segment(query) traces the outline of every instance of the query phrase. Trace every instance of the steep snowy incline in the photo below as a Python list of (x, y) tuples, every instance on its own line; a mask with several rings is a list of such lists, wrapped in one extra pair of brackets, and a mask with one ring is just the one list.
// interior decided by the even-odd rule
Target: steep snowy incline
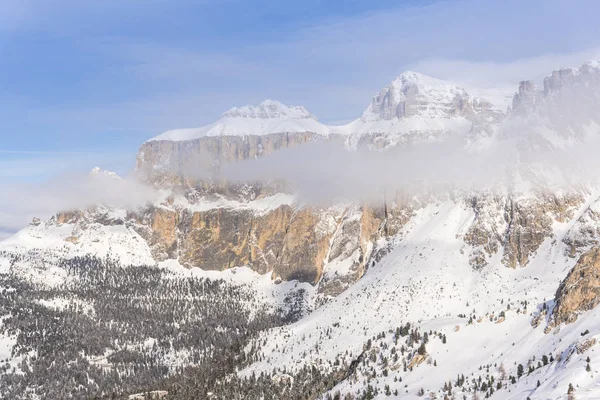
[[(430, 204), (416, 214), (401, 232), (391, 252), (368, 270), (365, 276), (344, 292), (308, 316), (293, 325), (276, 329), (259, 340), (268, 343), (263, 348), (264, 358), (246, 370), (245, 374), (272, 370), (274, 365), (292, 372), (310, 364), (326, 370), (333, 368), (337, 360), (353, 361), (362, 353), (366, 359), (365, 343), (372, 340), (375, 351), (375, 360), (363, 368), (358, 364), (359, 378), (346, 380), (333, 389), (355, 394), (369, 385), (377, 386), (382, 394), (386, 385), (409, 398), (419, 398), (418, 393), (421, 388), (437, 393), (438, 398), (443, 398), (442, 389), (448, 381), (455, 381), (458, 374), (464, 374), (470, 380), (486, 373), (502, 381), (503, 389), (496, 394), (498, 399), (523, 399), (527, 397), (543, 399), (565, 398), (569, 381), (577, 385), (584, 399), (597, 398), (600, 392), (594, 372), (586, 372), (583, 360), (595, 351), (593, 336), (600, 332), (599, 309), (583, 315), (573, 324), (553, 329), (550, 335), (542, 313), (540, 324), (534, 324), (535, 317), (546, 306), (551, 307), (555, 291), (575, 260), (566, 256), (566, 244), (547, 238), (526, 267), (521, 269), (505, 268), (498, 253), (492, 256), (488, 266), (479, 272), (469, 266), (468, 247), (462, 239), (475, 217), (472, 209), (459, 202), (449, 201), (438, 204)], [(392, 363), (394, 342), (392, 331), (408, 322), (422, 332), (429, 332), (430, 337), (425, 356), (420, 360), (415, 352), (413, 367), (403, 370), (401, 362)], [(512, 384), (507, 376), (517, 376), (517, 364), (535, 366), (535, 371)], [(553, 363), (541, 368), (536, 368), (543, 355), (553, 355)], [(560, 238), (575, 221), (570, 224), (556, 224), (556, 233)], [(504, 365), (507, 374), (504, 380), (499, 379), (499, 365)], [(590, 343), (590, 353), (576, 350)], [(406, 347), (406, 354), (411, 361), (411, 349)], [(592, 334), (582, 336), (586, 330)], [(538, 378), (542, 384), (536, 388)]]

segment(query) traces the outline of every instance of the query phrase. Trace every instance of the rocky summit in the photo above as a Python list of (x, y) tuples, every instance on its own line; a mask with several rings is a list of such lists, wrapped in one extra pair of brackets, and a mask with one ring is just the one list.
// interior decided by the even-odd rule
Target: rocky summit
[[(0, 398), (130, 398), (309, 399), (426, 398), (565, 399), (571, 383), (581, 399), (600, 398), (598, 383), (600, 326), (600, 188), (586, 156), (600, 138), (600, 68), (598, 62), (587, 62), (579, 68), (563, 68), (550, 73), (539, 85), (527, 80), (515, 85), (512, 106), (505, 110), (455, 84), (414, 72), (405, 72), (376, 94), (360, 117), (341, 127), (321, 123), (302, 106), (287, 106), (274, 100), (227, 110), (218, 121), (203, 127), (168, 131), (140, 145), (134, 182), (149, 191), (146, 197), (127, 207), (107, 201), (80, 209), (60, 210), (49, 220), (36, 219), (0, 246)], [(313, 201), (301, 190), (307, 186), (321, 192), (333, 184), (326, 160), (306, 160), (306, 168), (292, 174), (285, 162), (311, 146), (325, 146), (367, 170), (347, 180), (382, 182), (382, 187), (356, 182), (362, 196)], [(400, 157), (430, 148), (437, 149), (411, 164), (383, 172), (365, 160)], [(276, 172), (270, 178), (241, 180), (224, 172), (230, 166), (251, 171), (262, 160)], [(96, 168), (88, 178), (108, 188), (129, 184), (129, 179)], [(339, 164), (340, 176), (360, 170)], [(315, 162), (324, 168), (315, 172), (307, 164)]]

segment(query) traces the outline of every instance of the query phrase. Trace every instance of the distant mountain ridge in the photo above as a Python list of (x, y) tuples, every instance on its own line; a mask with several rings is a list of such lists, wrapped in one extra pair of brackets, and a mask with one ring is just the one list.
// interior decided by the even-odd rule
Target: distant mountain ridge
[[(288, 106), (273, 100), (266, 100), (257, 105), (248, 105), (233, 108), (223, 113), (220, 119), (214, 123), (198, 128), (184, 129), (167, 131), (149, 140), (154, 141), (168, 140), (179, 141), (192, 140), (207, 136), (264, 135), (286, 133), (304, 133), (348, 135), (367, 133), (369, 128), (359, 125), (373, 122), (420, 118), (424, 120), (436, 120), (467, 116), (486, 110), (497, 112), (494, 106), (488, 101), (470, 96), (465, 89), (451, 83), (415, 72), (408, 71), (403, 73), (376, 95), (361, 117), (347, 125), (337, 126), (330, 126), (318, 123), (317, 119), (302, 106)], [(391, 126), (382, 126), (374, 129), (380, 130)], [(417, 129), (419, 124), (413, 124)]]

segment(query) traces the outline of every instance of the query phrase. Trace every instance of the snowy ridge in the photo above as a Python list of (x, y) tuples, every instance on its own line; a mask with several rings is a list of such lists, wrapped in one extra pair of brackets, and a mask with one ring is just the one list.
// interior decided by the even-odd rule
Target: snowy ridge
[(490, 102), (470, 96), (465, 89), (456, 84), (407, 70), (376, 95), (371, 103), (360, 118), (346, 125), (340, 126), (329, 126), (321, 123), (302, 106), (288, 106), (273, 100), (266, 100), (256, 106), (248, 105), (241, 107), (235, 107), (225, 112), (219, 120), (214, 123), (198, 128), (170, 130), (148, 141), (184, 141), (210, 136), (230, 136), (263, 135), (282, 133), (311, 133), (327, 136), (331, 134), (346, 135), (359, 135), (384, 132), (389, 134), (400, 135), (412, 132), (438, 132), (444, 130), (467, 132), (472, 123), (463, 115), (462, 108), (478, 108), (482, 105), (494, 109)]
[(148, 141), (184, 141), (213, 136), (230, 136), (265, 135), (281, 133), (312, 133), (326, 136), (331, 133), (331, 128), (317, 121), (303, 106), (287, 106), (272, 100), (265, 100), (257, 106), (248, 105), (238, 108), (233, 108), (224, 113), (217, 122), (198, 128), (170, 130)]
[[(457, 84), (411, 71), (405, 71), (375, 95), (361, 117), (344, 126), (330, 126), (321, 123), (302, 106), (288, 106), (273, 100), (266, 100), (256, 106), (235, 107), (225, 112), (217, 122), (198, 128), (170, 130), (148, 141), (184, 141), (213, 136), (233, 136), (264, 135), (290, 133), (311, 133), (324, 136), (339, 135), (350, 138), (350, 142), (355, 144), (363, 137), (371, 135), (384, 135), (386, 146), (402, 143), (408, 140), (426, 140), (443, 137), (450, 133), (456, 133), (463, 137), (470, 134), (475, 126), (480, 131), (507, 130), (500, 125), (508, 118), (517, 117), (522, 121), (522, 114), (503, 112), (510, 100), (506, 88), (479, 88), (469, 86), (469, 90)], [(578, 68), (564, 68), (553, 72), (544, 79), (544, 91), (521, 93), (522, 87), (515, 85), (515, 92), (519, 92), (513, 101), (513, 110), (516, 104), (529, 99), (522, 100), (522, 96), (538, 97), (545, 96), (561, 89), (564, 84), (580, 85), (593, 95), (600, 91), (593, 86), (600, 83), (600, 61), (588, 61)], [(528, 110), (529, 125), (548, 125), (545, 130), (554, 131), (563, 127), (544, 115), (538, 115), (536, 110)], [(583, 134), (577, 132), (569, 135), (579, 140)], [(569, 113), (579, 116), (576, 111), (566, 107)], [(509, 122), (506, 127), (511, 130), (513, 124)], [(585, 108), (593, 110), (594, 103)], [(535, 88), (532, 82), (526, 87)], [(586, 125), (590, 121), (581, 121)], [(542, 122), (536, 123), (536, 118)]]
[(225, 112), (222, 116), (229, 118), (248, 118), (271, 119), (285, 118), (294, 119), (317, 119), (301, 106), (287, 106), (277, 101), (266, 99), (257, 106), (248, 105), (241, 107), (235, 107)]
[[(448, 105), (452, 103), (456, 97), (468, 97), (466, 90), (452, 83), (415, 72), (409, 71), (403, 73), (382, 90), (374, 97), (371, 105), (366, 109), (361, 118), (365, 122), (383, 119), (387, 120), (395, 118), (401, 118), (407, 115), (403, 103), (413, 95), (418, 96), (418, 104), (424, 106), (419, 109), (418, 117), (435, 119), (451, 117), (448, 113)], [(387, 108), (393, 104), (403, 107), (395, 110)]]

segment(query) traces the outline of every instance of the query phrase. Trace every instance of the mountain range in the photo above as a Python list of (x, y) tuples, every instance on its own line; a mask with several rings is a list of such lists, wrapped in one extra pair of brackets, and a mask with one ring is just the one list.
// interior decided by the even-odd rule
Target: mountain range
[[(204, 127), (166, 131), (142, 144), (138, 152), (135, 181), (152, 189), (152, 197), (132, 208), (106, 203), (80, 209), (60, 211), (47, 221), (36, 220), (0, 245), (0, 354), (0, 398), (238, 398), (323, 399), (418, 398), (441, 399), (600, 399), (598, 344), (600, 330), (600, 187), (595, 180), (594, 146), (600, 135), (600, 62), (590, 61), (577, 68), (565, 68), (552, 72), (539, 87), (529, 80), (517, 84), (511, 106), (505, 110), (455, 84), (413, 72), (403, 73), (375, 95), (361, 117), (341, 127), (322, 124), (303, 107), (266, 100), (257, 105), (231, 108), (217, 121)], [(353, 186), (361, 196), (324, 196), (314, 203), (303, 191), (307, 186), (322, 194), (338, 186)], [(96, 168), (88, 178), (112, 191), (127, 180)]]

